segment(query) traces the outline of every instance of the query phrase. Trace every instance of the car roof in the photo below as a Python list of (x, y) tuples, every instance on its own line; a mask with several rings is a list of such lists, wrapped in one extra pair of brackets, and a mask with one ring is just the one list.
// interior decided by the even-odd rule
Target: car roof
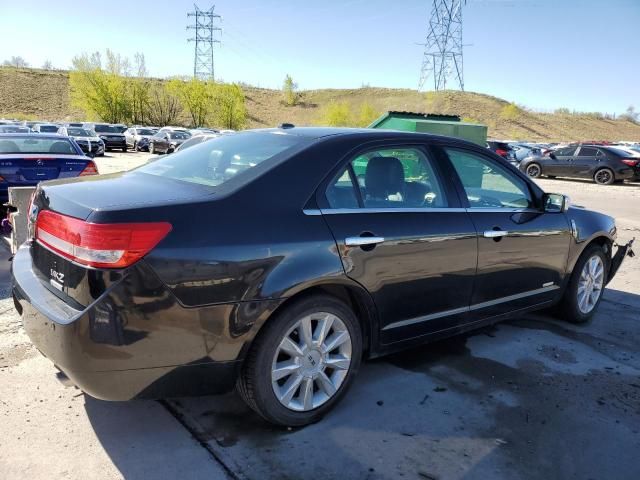
[(236, 132), (236, 134), (242, 134), (251, 131), (256, 132), (277, 133), (283, 135), (290, 135), (315, 139), (339, 136), (352, 136), (367, 137), (372, 140), (381, 139), (387, 139), (391, 137), (399, 139), (411, 139), (424, 141), (428, 139), (435, 140), (444, 140), (457, 143), (471, 145), (482, 148), (480, 145), (455, 137), (450, 137), (418, 132), (410, 132), (388, 129), (351, 128), (343, 127), (287, 127), (283, 128), (273, 128), (249, 130)]
[(57, 134), (52, 133), (48, 134), (36, 133), (0, 133), (0, 138), (25, 138), (48, 139), (55, 139), (68, 140), (68, 136)]

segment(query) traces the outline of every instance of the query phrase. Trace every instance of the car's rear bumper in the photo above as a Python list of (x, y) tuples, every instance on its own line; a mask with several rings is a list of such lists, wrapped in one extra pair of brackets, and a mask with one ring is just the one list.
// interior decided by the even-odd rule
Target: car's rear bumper
[(13, 295), (16, 308), (21, 315), (25, 329), (33, 344), (80, 388), (94, 397), (107, 400), (126, 400), (136, 398), (155, 398), (222, 393), (232, 389), (236, 380), (241, 360), (266, 310), (252, 306), (249, 316), (242, 316), (243, 307), (237, 303), (185, 309), (166, 291), (159, 291), (156, 284), (143, 291), (138, 283), (155, 284), (147, 278), (139, 279), (137, 274), (123, 276), (122, 280), (111, 285), (87, 307), (72, 306), (47, 287), (41, 276), (33, 270), (30, 245), (25, 243), (16, 253), (12, 267), (14, 282)]

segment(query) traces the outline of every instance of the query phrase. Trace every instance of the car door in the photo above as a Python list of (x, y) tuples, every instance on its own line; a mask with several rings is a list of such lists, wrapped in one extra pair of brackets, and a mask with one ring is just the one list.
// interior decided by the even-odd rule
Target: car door
[(325, 189), (321, 188), (318, 203), (324, 206), (321, 211), (335, 238), (346, 275), (364, 287), (371, 294), (379, 314), (381, 343), (386, 344), (459, 326), (466, 321), (477, 261), (477, 244), (475, 228), (451, 185), (444, 181), (448, 177), (424, 145), (393, 145), (386, 143), (351, 155)]
[(576, 147), (565, 147), (557, 150), (546, 157), (543, 162), (543, 174), (555, 176), (569, 176), (573, 175), (573, 156), (576, 150)]
[(575, 154), (573, 163), (574, 175), (581, 178), (591, 178), (598, 162), (598, 149), (594, 147), (581, 146)]
[(444, 147), (445, 152), (457, 174), (456, 182), (478, 234), (478, 267), (470, 307), (472, 320), (508, 313), (531, 305), (545, 302), (555, 298), (564, 279), (570, 241), (570, 228), (564, 213), (545, 213), (540, 200), (534, 196), (535, 191), (528, 181), (516, 172), (507, 168), (486, 154), (457, 147)]

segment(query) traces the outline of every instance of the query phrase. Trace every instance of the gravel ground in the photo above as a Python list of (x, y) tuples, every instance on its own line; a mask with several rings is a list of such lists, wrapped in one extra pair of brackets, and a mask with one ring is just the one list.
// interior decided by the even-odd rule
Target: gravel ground
[[(144, 401), (112, 403), (95, 400), (56, 380), (56, 369), (30, 345), (9, 297), (8, 253), (2, 249), (0, 256), (0, 479), (39, 478), (208, 478), (295, 479), (299, 478), (518, 479), (640, 479), (640, 324), (640, 261), (629, 258), (607, 290), (599, 312), (589, 325), (577, 327), (543, 314), (535, 314), (480, 331), (365, 363), (352, 391), (331, 415), (318, 424), (299, 430), (274, 429), (256, 417), (236, 395), (179, 399), (163, 402)], [(574, 202), (617, 216), (621, 241), (640, 234), (640, 216), (637, 212), (640, 185), (600, 187), (587, 182), (542, 179), (544, 190), (570, 194)], [(101, 173), (110, 173), (146, 162), (149, 154), (116, 154), (96, 160)]]

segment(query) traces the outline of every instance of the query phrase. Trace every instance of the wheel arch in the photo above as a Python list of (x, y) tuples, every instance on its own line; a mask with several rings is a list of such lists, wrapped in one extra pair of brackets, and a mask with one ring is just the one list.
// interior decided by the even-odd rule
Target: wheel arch
[(296, 288), (295, 291), (289, 292), (285, 299), (274, 308), (260, 325), (258, 330), (247, 348), (251, 348), (251, 346), (262, 333), (272, 318), (293, 303), (313, 295), (324, 295), (332, 297), (340, 301), (352, 310), (361, 328), (363, 343), (363, 357), (369, 357), (376, 356), (378, 337), (378, 321), (377, 312), (373, 300), (368, 292), (358, 284), (348, 279), (335, 279), (332, 281), (328, 281), (306, 285)]

